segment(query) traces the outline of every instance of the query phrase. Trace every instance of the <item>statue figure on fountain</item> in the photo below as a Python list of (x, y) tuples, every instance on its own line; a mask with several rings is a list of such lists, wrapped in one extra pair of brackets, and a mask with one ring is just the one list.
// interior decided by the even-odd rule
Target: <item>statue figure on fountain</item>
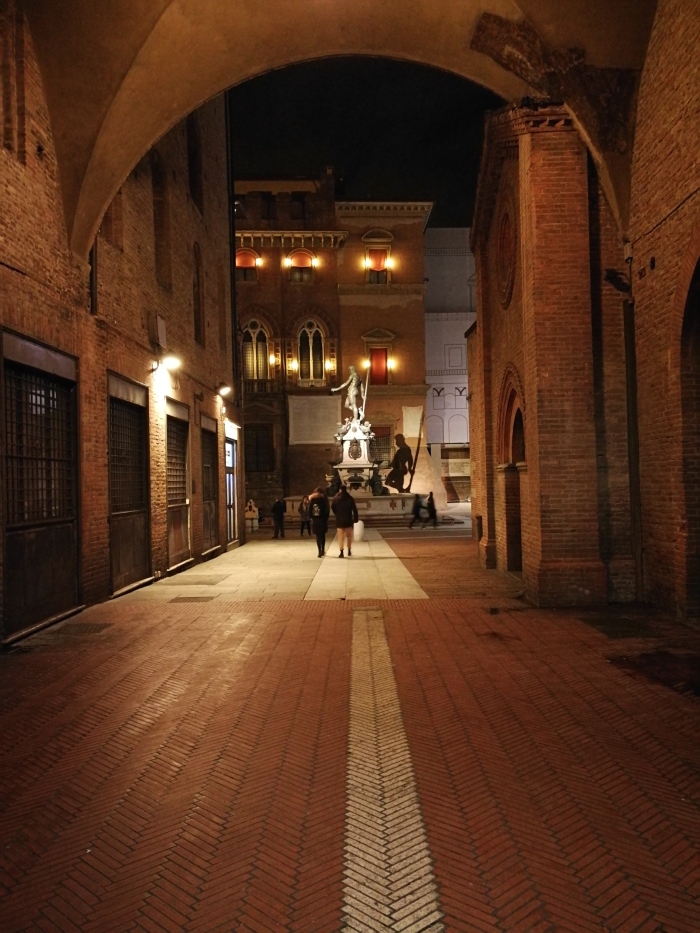
[[(345, 403), (345, 407), (352, 411), (353, 415), (353, 421), (360, 422), (364, 415), (365, 391), (361, 378), (353, 365), (350, 365), (348, 379), (340, 386), (331, 389), (331, 392), (337, 392), (347, 387), (347, 395)], [(362, 402), (361, 406), (358, 406), (358, 397), (360, 397)]]

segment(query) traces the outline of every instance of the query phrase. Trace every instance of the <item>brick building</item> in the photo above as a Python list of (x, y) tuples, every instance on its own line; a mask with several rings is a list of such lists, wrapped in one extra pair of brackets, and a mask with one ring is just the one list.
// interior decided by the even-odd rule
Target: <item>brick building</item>
[[(57, 157), (32, 40), (21, 16), (5, 6), (2, 33), (12, 68), (4, 71), (4, 144), (0, 150), (3, 208), (0, 218), (0, 322), (2, 326), (3, 476), (2, 518), (3, 636), (9, 638), (38, 624), (217, 552), (237, 537), (233, 466), (237, 428), (226, 419), (219, 387), (232, 384), (229, 228), (223, 97), (214, 100), (171, 129), (133, 168), (106, 210), (87, 265), (71, 252), (67, 239), (56, 167)], [(168, 357), (180, 359), (177, 370), (167, 370)]]
[[(388, 463), (395, 453), (397, 436), (403, 434), (413, 453), (424, 440), (425, 375), (424, 336), (423, 233), (432, 205), (412, 202), (351, 202), (335, 200), (333, 175), (331, 169), (320, 179), (236, 181), (236, 272), (244, 393), (247, 494), (266, 509), (277, 496), (309, 493), (331, 473), (337, 424), (343, 420), (342, 397), (329, 391), (346, 380), (349, 365), (364, 367), (369, 383), (367, 414), (376, 435), (372, 445), (374, 455)], [(416, 471), (415, 489), (426, 493), (430, 464), (424, 452)]]

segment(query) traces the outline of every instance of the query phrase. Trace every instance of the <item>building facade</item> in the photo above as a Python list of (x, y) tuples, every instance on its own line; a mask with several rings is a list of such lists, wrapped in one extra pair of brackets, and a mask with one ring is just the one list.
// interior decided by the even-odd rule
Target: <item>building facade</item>
[(107, 208), (87, 265), (69, 251), (56, 172), (56, 153), (31, 37), (18, 10), (0, 23), (12, 68), (5, 76), (3, 111), (5, 132), (0, 161), (4, 195), (0, 223), (0, 285), (2, 448), (1, 576), (3, 581), (2, 634), (5, 641), (128, 587), (146, 582), (221, 550), (238, 537), (235, 483), (237, 428), (225, 419), (225, 403), (217, 390), (232, 385), (230, 261), (223, 97), (212, 101), (171, 130), (137, 164)]
[(469, 243), (469, 228), (428, 228), (425, 235), (426, 378), (429, 386), (426, 408), (427, 439), (434, 462), (439, 465), (447, 497), (451, 501), (467, 500), (470, 495), (469, 422), (469, 401), (465, 333), (475, 320), (475, 266)]
[(427, 492), (431, 466), (425, 447), (425, 392), (423, 233), (432, 205), (412, 202), (336, 202), (331, 170), (320, 179), (236, 181), (236, 283), (245, 407), (246, 484), (249, 495), (266, 511), (278, 495), (301, 495), (327, 483), (337, 452), (333, 435), (349, 412), (343, 408), (344, 394), (331, 392), (344, 383), (351, 365), (356, 367), (368, 389), (366, 415), (375, 433), (371, 453), (387, 467), (399, 445), (408, 444), (416, 462), (415, 490)]

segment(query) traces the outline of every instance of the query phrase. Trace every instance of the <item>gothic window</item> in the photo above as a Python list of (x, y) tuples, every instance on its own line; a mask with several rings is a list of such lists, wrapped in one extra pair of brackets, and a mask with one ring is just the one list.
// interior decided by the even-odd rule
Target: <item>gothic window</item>
[(298, 339), (299, 378), (300, 382), (325, 382), (324, 361), (324, 343), (323, 334), (316, 321), (308, 320), (300, 331)]
[(190, 114), (186, 120), (189, 193), (200, 214), (203, 214), (203, 185), (202, 152), (199, 126), (195, 114)]
[(163, 160), (157, 152), (153, 151), (151, 155), (152, 190), (154, 234), (154, 254), (156, 278), (161, 285), (168, 289), (172, 288), (171, 244), (169, 191), (167, 176)]
[(245, 281), (257, 281), (258, 275), (258, 266), (261, 265), (261, 259), (253, 250), (244, 248), (236, 251), (236, 282)]
[(269, 378), (268, 338), (261, 324), (256, 320), (251, 320), (243, 330), (243, 350), (242, 354), (243, 372), (243, 378), (249, 380), (264, 380)]
[(199, 245), (195, 242), (193, 252), (193, 310), (194, 332), (195, 341), (203, 347), (205, 344), (205, 323), (203, 289), (203, 277), (201, 253)]

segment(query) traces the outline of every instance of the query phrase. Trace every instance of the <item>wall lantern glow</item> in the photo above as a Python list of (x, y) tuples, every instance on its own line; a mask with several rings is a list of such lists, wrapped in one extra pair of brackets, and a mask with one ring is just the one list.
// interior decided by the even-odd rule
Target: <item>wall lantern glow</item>
[(385, 261), (385, 267), (390, 270), (394, 268), (394, 260), (390, 257), (388, 257)]
[(292, 263), (292, 259), (289, 257), (285, 257), (284, 261), (284, 265), (287, 267), (291, 267)]
[(367, 359), (363, 361), (363, 364), (362, 364), (365, 369), (368, 369), (370, 366), (370, 361), (371, 360)]
[(311, 263), (313, 268), (314, 267), (315, 268), (319, 266), (319, 260), (317, 257), (313, 257)]
[(332, 364), (330, 360), (326, 360), (325, 363), (325, 369), (326, 371), (330, 371), (332, 367)]
[(231, 391), (231, 386), (225, 383), (220, 383), (217, 387), (216, 391), (218, 395), (222, 398), (229, 395)]
[(263, 261), (261, 257), (256, 257), (255, 261), (255, 265), (258, 267), (262, 265), (263, 263)]
[(298, 361), (295, 359), (291, 361), (290, 367), (293, 372), (296, 372), (298, 369)]
[(270, 354), (269, 358), (269, 362), (270, 366), (274, 366), (276, 361), (276, 358), (274, 354)]
[(364, 260), (363, 265), (365, 269), (370, 269), (371, 263), (371, 262), (368, 256)]
[(387, 366), (390, 371), (394, 370), (395, 368), (395, 361), (392, 357), (387, 360)]
[(156, 373), (161, 367), (171, 372), (176, 370), (180, 367), (181, 363), (180, 359), (173, 355), (167, 355), (154, 362), (151, 370)]

